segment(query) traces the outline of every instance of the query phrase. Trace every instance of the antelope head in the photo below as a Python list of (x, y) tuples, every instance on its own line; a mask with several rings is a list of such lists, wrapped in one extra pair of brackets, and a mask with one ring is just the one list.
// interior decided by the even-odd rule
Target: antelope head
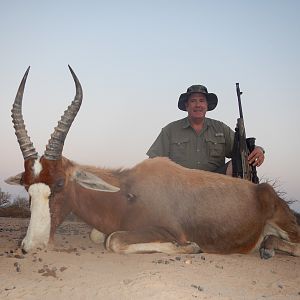
[[(71, 162), (62, 156), (63, 147), (68, 132), (80, 108), (83, 96), (81, 84), (71, 67), (69, 66), (70, 71), (75, 82), (76, 92), (74, 99), (63, 115), (55, 128), (43, 154), (40, 158), (27, 133), (22, 113), (22, 102), (25, 85), (30, 67), (26, 71), (20, 84), (12, 109), (12, 119), (14, 126), (15, 132), (24, 160), (24, 171), (17, 175), (7, 179), (5, 183), (23, 185), (28, 192), (30, 197), (30, 203), (31, 217), (27, 233), (22, 242), (22, 248), (25, 253), (34, 248), (46, 246), (50, 238), (50, 231), (52, 231), (61, 223), (66, 214), (70, 212), (70, 208), (66, 203), (66, 190), (70, 182), (75, 181), (83, 187), (100, 191), (105, 191), (114, 192), (119, 190), (118, 188), (110, 185), (94, 175), (84, 171), (74, 168)], [(51, 232), (51, 238), (55, 233)], [(65, 201), (64, 205), (60, 204)]]

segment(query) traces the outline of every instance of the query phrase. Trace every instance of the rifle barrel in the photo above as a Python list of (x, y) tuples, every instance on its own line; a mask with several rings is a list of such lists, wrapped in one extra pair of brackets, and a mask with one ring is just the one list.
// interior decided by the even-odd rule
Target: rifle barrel
[(243, 118), (243, 115), (241, 102), (241, 98), (240, 96), (242, 95), (242, 91), (241, 93), (239, 86), (239, 83), (236, 83), (236, 90), (237, 94), (238, 102), (240, 117), (241, 118)]

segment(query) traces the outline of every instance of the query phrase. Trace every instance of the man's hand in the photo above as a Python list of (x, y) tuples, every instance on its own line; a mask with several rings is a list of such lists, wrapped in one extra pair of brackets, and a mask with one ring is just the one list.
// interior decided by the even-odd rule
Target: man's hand
[(249, 164), (253, 165), (254, 166), (259, 167), (264, 161), (265, 156), (264, 155), (264, 151), (262, 147), (258, 146), (256, 146), (254, 150), (249, 154), (248, 159)]

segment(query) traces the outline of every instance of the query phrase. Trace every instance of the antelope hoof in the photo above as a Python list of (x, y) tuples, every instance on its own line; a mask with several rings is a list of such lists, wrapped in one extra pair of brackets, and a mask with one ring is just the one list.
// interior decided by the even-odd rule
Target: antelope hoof
[(104, 243), (106, 235), (101, 232), (94, 228), (93, 228), (90, 234), (90, 238), (92, 242), (93, 241), (96, 244), (100, 244)]
[(271, 249), (261, 248), (260, 249), (260, 255), (261, 259), (268, 259), (274, 256), (275, 255), (275, 251)]

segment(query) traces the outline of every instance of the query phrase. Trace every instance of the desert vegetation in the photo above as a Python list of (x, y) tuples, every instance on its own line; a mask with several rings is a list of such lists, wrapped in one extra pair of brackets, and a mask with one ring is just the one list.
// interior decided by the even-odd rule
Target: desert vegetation
[(14, 196), (11, 194), (7, 192), (2, 191), (1, 187), (0, 190), (0, 217), (9, 217), (22, 218), (26, 218), (30, 217), (30, 210), (28, 198), (20, 196), (21, 195)]
[[(0, 188), (0, 217), (22, 218), (29, 218), (30, 216), (30, 206), (28, 198), (20, 195), (15, 196), (7, 192), (2, 191), (1, 186)], [(80, 218), (79, 218), (72, 213), (70, 213), (66, 218), (67, 221), (81, 221)]]

